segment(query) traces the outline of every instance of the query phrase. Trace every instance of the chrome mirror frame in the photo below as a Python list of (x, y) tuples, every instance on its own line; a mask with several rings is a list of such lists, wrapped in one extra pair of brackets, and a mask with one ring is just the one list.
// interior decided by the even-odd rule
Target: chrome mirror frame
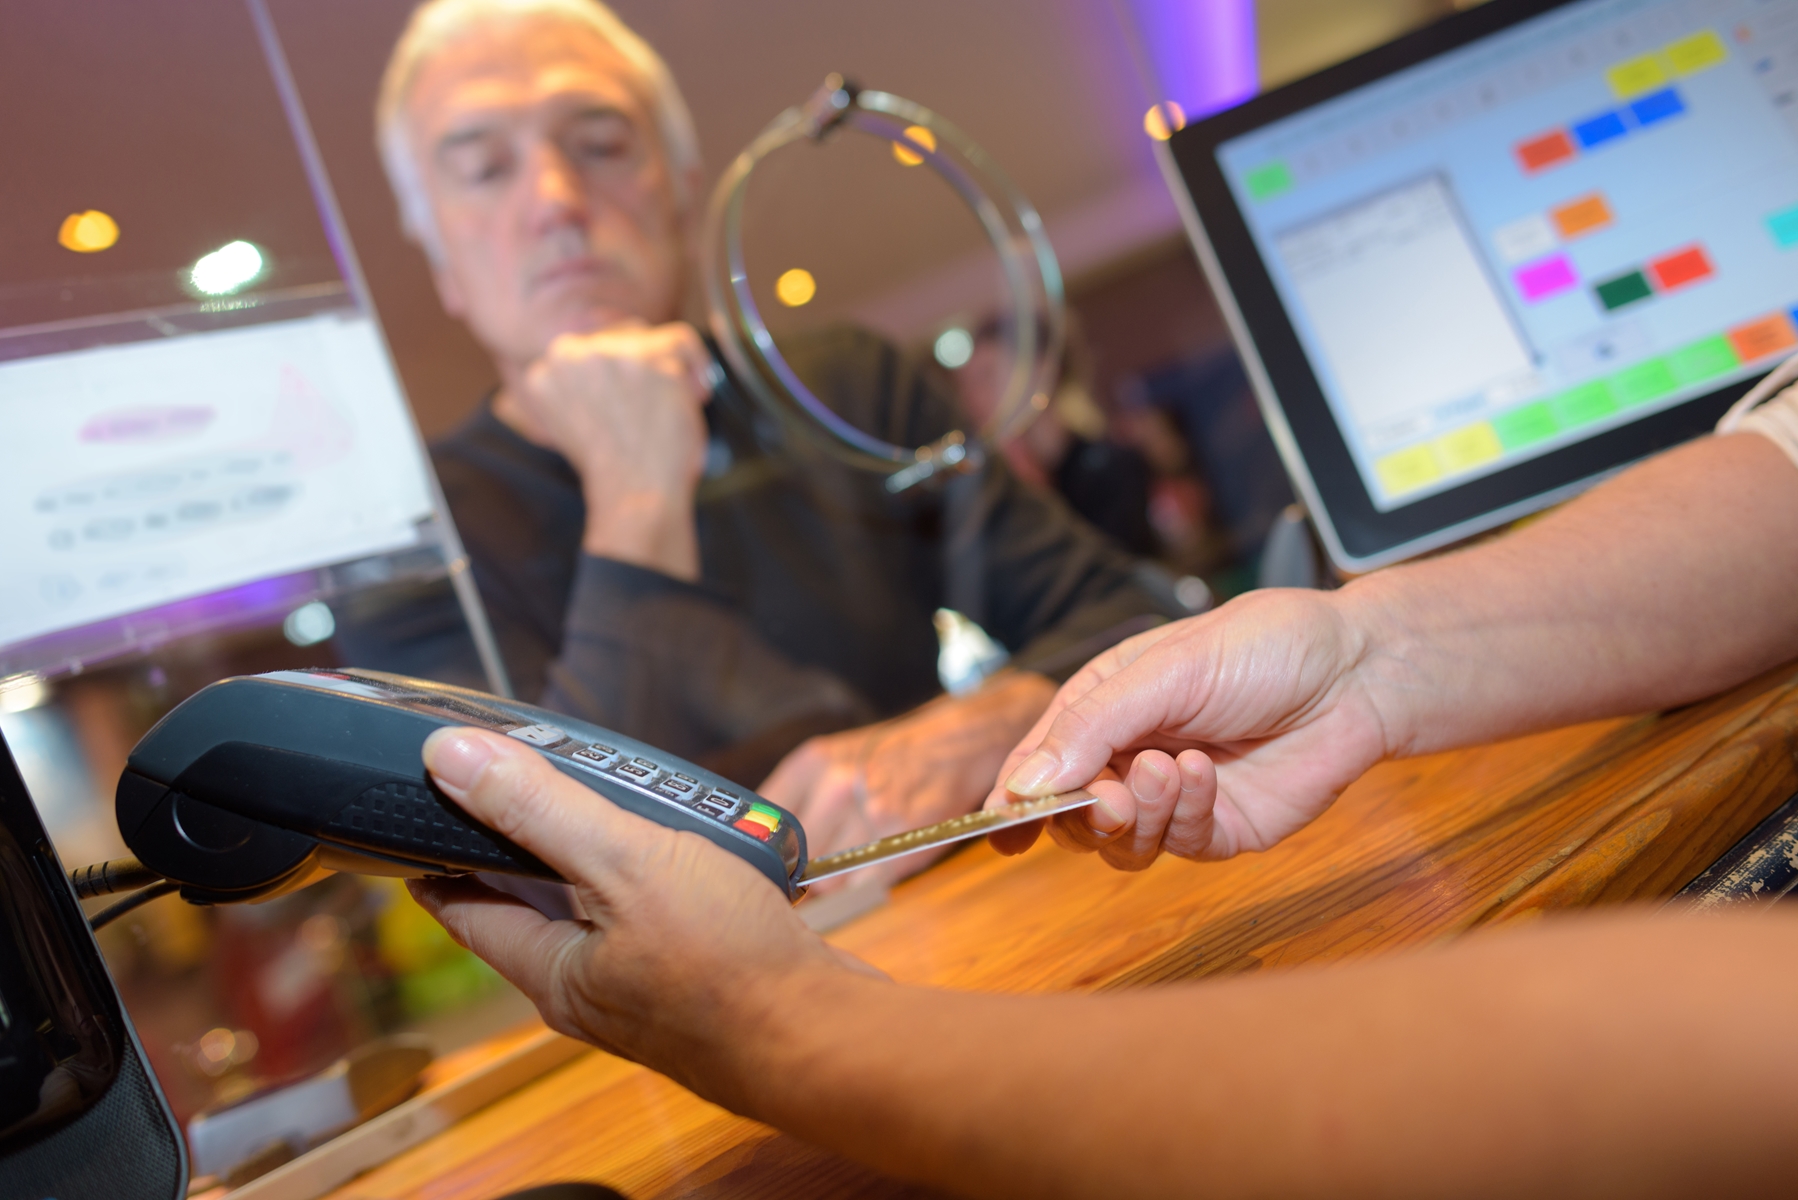
[[(759, 405), (842, 461), (887, 475), (886, 489), (897, 494), (941, 473), (971, 470), (983, 462), (984, 448), (1017, 435), (1047, 408), (1055, 385), (1065, 326), (1064, 290), (1058, 264), (1036, 210), (982, 149), (948, 121), (920, 105), (889, 93), (860, 89), (833, 73), (806, 103), (779, 114), (724, 172), (712, 195), (701, 251), (710, 329), (728, 365)], [(757, 165), (777, 151), (800, 140), (820, 143), (846, 127), (879, 138), (929, 165), (970, 206), (997, 254), (1010, 304), (1002, 319), (1014, 351), (1002, 399), (992, 419), (971, 434), (957, 429), (923, 447), (901, 446), (876, 438), (843, 420), (804, 385), (778, 349), (751, 291), (742, 245), (743, 208), (749, 180)], [(934, 147), (907, 132), (916, 126), (931, 132)]]

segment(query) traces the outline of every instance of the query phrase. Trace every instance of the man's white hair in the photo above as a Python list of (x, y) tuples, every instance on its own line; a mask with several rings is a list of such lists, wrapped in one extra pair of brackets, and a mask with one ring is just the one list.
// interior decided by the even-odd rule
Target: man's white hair
[(383, 77), (376, 109), (377, 146), (399, 207), (402, 226), (434, 261), (442, 261), (442, 249), (416, 148), (412, 146), (405, 118), (405, 105), (421, 68), (443, 48), (493, 21), (547, 16), (592, 30), (619, 53), (638, 75), (665, 153), (674, 173), (676, 192), (684, 199), (688, 178), (700, 165), (699, 143), (689, 110), (663, 59), (600, 0), (428, 0), (415, 9), (390, 58)]

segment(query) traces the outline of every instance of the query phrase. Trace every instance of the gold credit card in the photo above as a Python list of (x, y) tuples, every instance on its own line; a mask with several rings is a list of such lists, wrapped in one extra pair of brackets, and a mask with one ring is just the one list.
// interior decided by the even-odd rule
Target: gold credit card
[(1094, 803), (1097, 798), (1089, 792), (1081, 789), (1064, 793), (974, 812), (919, 829), (882, 838), (864, 845), (812, 859), (798, 882), (805, 885), (891, 859), (987, 834), (996, 830), (1078, 809)]

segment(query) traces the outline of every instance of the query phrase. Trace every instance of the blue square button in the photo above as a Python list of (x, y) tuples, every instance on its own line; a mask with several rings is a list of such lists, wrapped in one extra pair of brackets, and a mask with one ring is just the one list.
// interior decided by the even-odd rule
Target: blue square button
[(1628, 106), (1639, 124), (1645, 126), (1679, 115), (1685, 111), (1685, 104), (1675, 89), (1670, 88), (1647, 95)]
[(1596, 116), (1574, 125), (1573, 132), (1583, 148), (1588, 149), (1625, 135), (1627, 131), (1621, 113), (1613, 111)]

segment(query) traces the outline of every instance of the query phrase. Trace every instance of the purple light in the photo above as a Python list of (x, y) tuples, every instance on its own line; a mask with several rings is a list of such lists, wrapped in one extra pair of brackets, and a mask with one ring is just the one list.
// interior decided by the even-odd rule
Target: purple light
[(321, 571), (303, 571), (184, 599), (67, 630), (56, 631), (0, 650), (0, 677), (27, 670), (52, 677), (197, 634), (213, 634), (275, 623), (300, 604), (326, 593)]
[(1171, 100), (1180, 105), (1189, 120), (1232, 106), (1254, 95), (1259, 88), (1253, 0), (1128, 0), (1143, 46), (1157, 78), (1159, 92), (1155, 101)]

